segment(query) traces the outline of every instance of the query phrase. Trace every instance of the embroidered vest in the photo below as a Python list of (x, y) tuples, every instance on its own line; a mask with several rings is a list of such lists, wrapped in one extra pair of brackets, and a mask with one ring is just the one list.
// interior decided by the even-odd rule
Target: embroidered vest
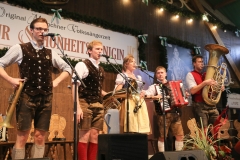
[(51, 50), (44, 47), (43, 49), (39, 50), (34, 49), (31, 43), (29, 42), (30, 43), (20, 44), (22, 50), (23, 56), (23, 58), (19, 68), (21, 78), (27, 78), (27, 80), (25, 83), (23, 91), (24, 92), (28, 94), (33, 96), (39, 94), (47, 95), (48, 94), (52, 93), (52, 74), (51, 72), (53, 68)]
[(79, 94), (79, 98), (81, 98), (85, 99), (86, 102), (90, 103), (94, 103), (98, 102), (102, 103), (102, 87), (103, 83), (104, 75), (103, 76), (104, 71), (102, 67), (98, 67), (100, 68), (98, 69), (94, 66), (90, 60), (86, 59), (87, 60), (83, 61), (87, 67), (89, 71), (89, 75), (86, 78), (82, 79), (86, 86), (86, 88), (84, 88), (81, 84), (79, 87), (79, 91), (78, 89)]

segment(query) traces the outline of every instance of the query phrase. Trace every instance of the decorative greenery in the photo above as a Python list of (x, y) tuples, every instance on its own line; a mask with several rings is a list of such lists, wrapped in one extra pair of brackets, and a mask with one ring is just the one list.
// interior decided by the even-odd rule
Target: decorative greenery
[[(102, 62), (101, 61), (99, 65), (102, 67), (103, 67), (104, 71), (114, 73), (118, 73), (110, 64)], [(68, 58), (67, 58), (70, 63), (74, 68), (77, 63), (82, 61), (82, 59), (77, 59), (79, 60)], [(118, 64), (111, 64), (121, 72), (122, 68), (122, 65)], [(65, 58), (64, 60), (66, 61)]]
[[(60, 15), (66, 19), (71, 19), (77, 22), (84, 22), (88, 24), (94, 24), (103, 28), (118, 32), (120, 32), (126, 34), (130, 34), (136, 37), (139, 35), (143, 35), (143, 32), (140, 30), (133, 29), (126, 26), (122, 26), (116, 25), (110, 22), (94, 17), (86, 16), (87, 15), (82, 15), (72, 12), (70, 12), (66, 10), (64, 10)], [(32, 9), (31, 10), (36, 12), (48, 14), (52, 14), (51, 8), (50, 8), (43, 4), (39, 2), (32, 2), (28, 0), (0, 0), (0, 2), (6, 2), (13, 5), (22, 7), (27, 9), (28, 10)], [(145, 45), (142, 40), (141, 38), (138, 38), (139, 44), (138, 48), (139, 54), (139, 59), (145, 61), (146, 57), (144, 53)], [(109, 65), (104, 65), (106, 70), (112, 70)], [(52, 6), (51, 6), (52, 8), (54, 7)]]
[[(187, 48), (191, 50), (191, 55), (193, 56), (197, 54), (196, 52), (195, 54), (195, 49), (196, 45), (187, 41), (183, 41), (173, 37), (169, 36), (163, 36), (161, 37), (166, 37), (167, 39), (167, 43), (180, 46), (180, 47)], [(159, 46), (160, 56), (161, 58), (159, 63), (166, 68), (168, 68), (168, 64), (167, 51), (166, 46), (163, 46), (161, 43), (161, 39), (159, 39)]]
[[(202, 18), (203, 14), (199, 13), (194, 13), (186, 9), (180, 8), (166, 2), (166, 0), (150, 0), (153, 5), (155, 5), (160, 8), (164, 8), (169, 12), (173, 14), (179, 14), (177, 15), (181, 16), (198, 20), (202, 20)], [(226, 30), (231, 31), (235, 33), (235, 32), (237, 29), (237, 27), (227, 24), (225, 24), (221, 21), (211, 16), (208, 16), (209, 23), (213, 23), (211, 24), (216, 25), (223, 30)]]
[[(109, 64), (101, 62), (100, 65), (101, 66), (103, 67), (106, 72), (118, 73), (119, 72), (115, 71), (113, 67)], [(82, 61), (82, 59), (77, 59), (79, 60), (75, 59), (67, 58), (70, 63), (74, 68), (77, 63)], [(5, 55), (8, 50), (8, 48), (2, 48), (4, 49), (0, 49), (0, 58)], [(121, 71), (122, 67), (122, 65), (118, 64), (113, 64), (114, 66), (115, 67)], [(65, 58), (64, 60), (66, 61)]]
[(0, 57), (3, 57), (8, 50), (9, 49), (5, 47), (2, 49), (0, 49)]
[[(101, 61), (100, 66), (103, 67), (106, 72), (118, 73), (112, 66), (106, 63), (102, 63)], [(112, 64), (113, 66), (121, 72), (122, 70), (122, 65), (118, 64)]]
[(148, 4), (148, 0), (142, 0), (142, 2), (146, 4), (147, 6)]
[[(73, 67), (75, 67), (77, 63), (82, 61), (82, 59), (77, 59), (79, 60), (75, 59), (67, 58), (69, 62), (70, 62)], [(65, 58), (64, 60), (66, 61)]]

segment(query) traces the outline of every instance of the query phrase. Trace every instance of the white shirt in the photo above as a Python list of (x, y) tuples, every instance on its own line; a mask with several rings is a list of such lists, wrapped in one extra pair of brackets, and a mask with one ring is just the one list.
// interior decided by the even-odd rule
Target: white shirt
[[(124, 85), (125, 83), (125, 78), (128, 78), (128, 75), (125, 71), (124, 73), (118, 74), (115, 81), (115, 88), (119, 85)], [(142, 78), (139, 74), (138, 76), (137, 74), (136, 79), (137, 77), (136, 81), (138, 85), (137, 91), (141, 91), (144, 84), (143, 80), (142, 82)]]
[(149, 87), (147, 90), (144, 90), (145, 95), (152, 96), (153, 96), (157, 95), (156, 86), (156, 84), (154, 84), (150, 86)]
[[(22, 61), (23, 57), (23, 55), (21, 47), (19, 44), (15, 44), (17, 45), (12, 46), (3, 57), (0, 58), (0, 67), (5, 68), (9, 66), (14, 63), (18, 63), (18, 65), (20, 65)], [(70, 74), (72, 74), (72, 71), (70, 67), (57, 53), (52, 50), (52, 61), (53, 67), (57, 68), (61, 70), (66, 71)], [(38, 47), (36, 43), (32, 40), (30, 41), (34, 49), (38, 49), (39, 50), (43, 49), (43, 46)]]
[(192, 88), (196, 86), (197, 86), (197, 84), (191, 72), (190, 72), (186, 75), (186, 79), (185, 79), (188, 90), (190, 91), (191, 89)]
[[(80, 79), (84, 79), (85, 78), (89, 75), (89, 71), (85, 63), (83, 62), (78, 62), (75, 67), (75, 69), (77, 73), (78, 74)], [(89, 59), (98, 70), (99, 68), (99, 64), (100, 62), (92, 58), (89, 58)], [(81, 84), (79, 80), (77, 81), (79, 84), (79, 85)], [(73, 77), (75, 77), (75, 74), (73, 74)], [(72, 81), (73, 83), (73, 80)]]

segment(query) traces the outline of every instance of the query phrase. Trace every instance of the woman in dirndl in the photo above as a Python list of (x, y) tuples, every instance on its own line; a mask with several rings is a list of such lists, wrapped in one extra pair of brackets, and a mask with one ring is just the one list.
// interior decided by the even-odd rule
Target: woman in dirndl
[[(117, 75), (115, 87), (116, 92), (119, 90), (126, 90), (127, 92), (127, 88), (129, 88), (125, 98), (122, 104), (120, 111), (120, 133), (128, 132), (145, 133), (149, 133), (150, 131), (150, 124), (147, 107), (144, 99), (140, 95), (141, 90), (144, 84), (140, 75), (136, 75), (132, 72), (137, 68), (136, 63), (134, 58), (133, 55), (129, 54), (123, 60), (123, 71), (122, 73)], [(128, 101), (129, 107), (127, 107), (127, 98), (128, 96)], [(127, 108), (129, 108), (129, 112), (127, 112)], [(127, 122), (127, 116), (129, 117)], [(129, 115), (126, 114), (129, 113)]]

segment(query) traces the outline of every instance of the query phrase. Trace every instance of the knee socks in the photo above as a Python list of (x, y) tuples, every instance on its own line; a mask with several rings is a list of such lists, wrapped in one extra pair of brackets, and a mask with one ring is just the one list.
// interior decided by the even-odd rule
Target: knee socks
[(11, 153), (12, 160), (23, 159), (25, 158), (25, 148), (21, 149), (17, 149), (14, 147), (13, 146), (12, 155)]
[(45, 145), (40, 146), (40, 145), (33, 144), (33, 145), (31, 149), (31, 158), (43, 158), (45, 150)]
[(78, 160), (96, 160), (98, 148), (98, 144), (89, 142), (88, 144), (86, 143), (78, 142)]
[(158, 148), (159, 152), (164, 152), (165, 150), (164, 146), (164, 142), (158, 141)]
[(98, 148), (98, 144), (97, 143), (93, 143), (89, 142), (88, 150), (88, 154), (87, 157), (88, 155), (88, 160), (96, 160)]
[(87, 160), (87, 143), (78, 142), (78, 160)]
[(183, 146), (183, 141), (175, 141), (175, 147), (176, 151), (178, 151), (182, 150)]

